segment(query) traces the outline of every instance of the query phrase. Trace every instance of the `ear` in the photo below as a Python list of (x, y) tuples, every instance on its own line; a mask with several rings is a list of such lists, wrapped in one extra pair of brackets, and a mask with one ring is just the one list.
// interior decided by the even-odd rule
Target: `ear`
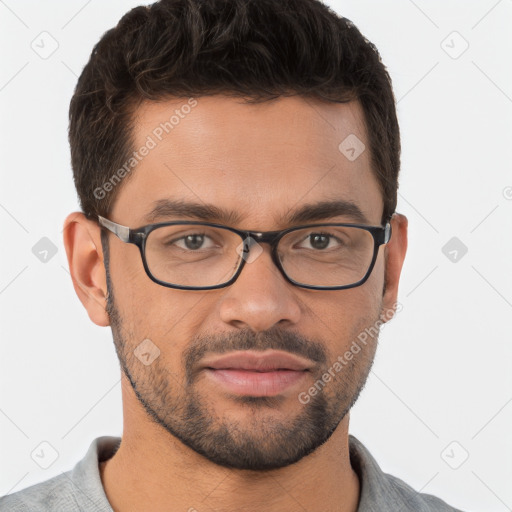
[(385, 323), (393, 317), (389, 312), (397, 310), (397, 301), (399, 282), (401, 272), (407, 249), (408, 240), (407, 236), (408, 220), (406, 216), (402, 214), (394, 213), (391, 219), (391, 225), (392, 233), (390, 241), (385, 245), (385, 258), (386, 272), (385, 291), (383, 296), (382, 305), (383, 310), (381, 314), (381, 318)]
[(63, 239), (66, 251), (69, 268), (75, 292), (85, 308), (91, 320), (99, 326), (106, 326), (111, 325), (106, 311), (107, 297), (106, 275), (100, 236), (101, 230), (99, 225), (95, 222), (86, 218), (82, 212), (74, 212), (65, 218), (63, 233)]

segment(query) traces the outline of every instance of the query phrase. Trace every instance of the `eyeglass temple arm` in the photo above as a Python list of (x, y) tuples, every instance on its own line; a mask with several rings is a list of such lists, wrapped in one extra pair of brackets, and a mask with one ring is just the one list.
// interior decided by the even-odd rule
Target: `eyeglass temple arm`
[(390, 241), (392, 231), (390, 222), (387, 222), (385, 227), (384, 238), (384, 244)]
[(128, 243), (130, 240), (130, 228), (116, 223), (110, 220), (98, 215), (99, 223), (113, 233), (122, 241)]

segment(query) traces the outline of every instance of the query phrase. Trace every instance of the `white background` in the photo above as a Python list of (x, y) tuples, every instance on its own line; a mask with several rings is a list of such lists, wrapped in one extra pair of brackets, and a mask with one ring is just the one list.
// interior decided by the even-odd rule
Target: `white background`
[[(398, 297), (404, 309), (383, 329), (377, 358), (367, 385), (351, 414), (351, 430), (370, 450), (384, 470), (405, 480), (417, 490), (436, 495), (462, 510), (487, 512), (512, 510), (512, 356), (510, 320), (512, 316), (512, 176), (509, 153), (512, 143), (511, 0), (451, 1), (442, 0), (340, 1), (328, 2), (334, 10), (352, 20), (379, 49), (394, 81), (403, 145), (398, 211), (409, 217), (409, 246)], [(0, 49), (1, 158), (0, 215), (1, 234), (0, 311), (1, 346), (0, 365), (0, 495), (13, 492), (68, 470), (83, 457), (94, 436), (122, 434), (120, 372), (109, 329), (92, 325), (72, 288), (62, 241), (62, 224), (67, 213), (78, 209), (71, 171), (66, 129), (68, 106), (78, 76), (98, 38), (139, 1), (4, 1), (0, 2)], [(57, 459), (46, 470), (38, 466), (30, 455), (45, 440), (59, 453)], [(44, 264), (32, 253), (33, 246), (45, 236), (55, 244), (58, 252)], [(453, 263), (441, 249), (454, 236), (469, 249)], [(30, 47), (45, 37), (45, 49), (52, 47), (45, 30), (58, 42), (58, 49), (45, 60)]]

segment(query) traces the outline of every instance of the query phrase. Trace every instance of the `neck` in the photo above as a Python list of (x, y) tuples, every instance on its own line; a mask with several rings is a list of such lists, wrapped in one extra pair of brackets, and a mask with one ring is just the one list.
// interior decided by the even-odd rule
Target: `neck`
[(350, 464), (348, 437), (349, 414), (344, 418), (328, 441), (315, 451), (298, 462), (287, 467), (263, 472), (246, 470), (230, 469), (216, 465), (183, 444), (159, 425), (149, 420), (123, 375), (122, 379), (125, 429), (119, 449), (111, 459), (100, 464), (100, 473), (105, 492), (113, 509), (117, 512), (148, 509), (148, 502), (152, 511), (231, 512), (262, 510), (273, 512), (304, 510), (311, 512), (357, 512), (360, 483)]

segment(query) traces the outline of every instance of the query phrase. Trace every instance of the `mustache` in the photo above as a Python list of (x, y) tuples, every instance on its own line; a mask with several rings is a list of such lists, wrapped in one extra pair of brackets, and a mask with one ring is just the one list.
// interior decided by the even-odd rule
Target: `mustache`
[(276, 328), (265, 331), (257, 332), (247, 329), (221, 335), (213, 334), (202, 335), (194, 338), (190, 345), (184, 352), (182, 356), (182, 362), (186, 372), (187, 382), (191, 382), (197, 372), (201, 359), (208, 353), (222, 354), (228, 352), (249, 350), (262, 351), (270, 349), (280, 350), (304, 357), (322, 366), (327, 363), (327, 355), (323, 344), (309, 339), (297, 333)]

